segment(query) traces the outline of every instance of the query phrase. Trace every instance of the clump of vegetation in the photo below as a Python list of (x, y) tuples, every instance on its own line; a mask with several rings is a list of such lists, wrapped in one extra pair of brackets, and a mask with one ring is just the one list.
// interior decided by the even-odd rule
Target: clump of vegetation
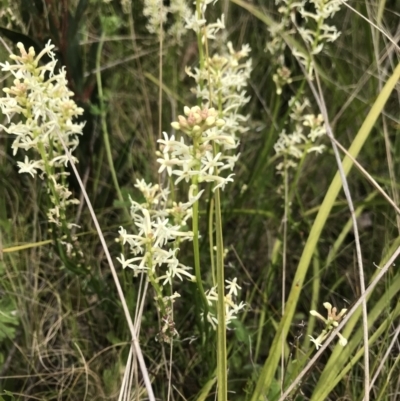
[(396, 20), (393, 2), (365, 4), (333, 0), (256, 2), (195, 0), (91, 1), (10, 2), (2, 0), (1, 14), (3, 95), (0, 100), (3, 147), (0, 215), (2, 254), (0, 265), (0, 397), (5, 400), (34, 399), (102, 400), (155, 399), (282, 400), (396, 400), (398, 368), (394, 351), (399, 337), (400, 279), (395, 262), (400, 250), (400, 233), (397, 144), (400, 65), (396, 65)]

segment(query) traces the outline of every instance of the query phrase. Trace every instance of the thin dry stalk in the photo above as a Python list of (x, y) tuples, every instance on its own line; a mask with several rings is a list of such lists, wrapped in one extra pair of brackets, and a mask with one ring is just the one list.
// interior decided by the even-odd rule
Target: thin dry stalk
[(103, 234), (95, 213), (80, 176), (75, 166), (70, 153), (61, 135), (57, 133), (61, 142), (68, 159), (84, 196), (90, 213), (94, 223), (111, 271), (123, 309), (129, 329), (131, 334), (132, 342), (135, 352), (143, 377), (143, 378), (148, 395), (150, 401), (155, 401), (155, 398), (147, 368), (143, 356), (134, 325), (123, 292), (117, 273), (110, 254)]

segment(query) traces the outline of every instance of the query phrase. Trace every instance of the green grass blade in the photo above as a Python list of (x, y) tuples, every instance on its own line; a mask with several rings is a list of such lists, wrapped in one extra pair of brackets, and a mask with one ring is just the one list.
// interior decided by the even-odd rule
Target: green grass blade
[[(251, 400), (258, 401), (269, 388), (274, 378), (277, 367), (279, 362), (281, 350), (280, 344), (282, 336), (286, 338), (295, 312), (303, 283), (306, 276), (311, 259), (323, 228), (328, 218), (333, 205), (338, 195), (342, 185), (339, 173), (336, 174), (321, 205), (320, 209), (312, 227), (301, 257), (294, 279), (286, 307), (286, 311), (275, 334), (269, 355), (262, 369), (253, 394)], [(360, 129), (357, 134), (348, 152), (355, 158), (356, 158), (372, 130), (389, 97), (400, 77), (400, 63), (396, 68), (391, 76), (378, 96)], [(353, 166), (353, 162), (346, 156), (343, 161), (343, 168), (346, 176)]]

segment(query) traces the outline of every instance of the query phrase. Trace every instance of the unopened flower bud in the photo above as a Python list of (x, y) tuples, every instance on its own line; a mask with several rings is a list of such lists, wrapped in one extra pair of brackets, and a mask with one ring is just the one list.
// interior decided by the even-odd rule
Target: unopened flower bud
[(226, 138), (225, 136), (225, 140), (226, 144), (231, 145), (231, 146), (235, 145), (235, 141), (231, 136), (227, 136)]
[(343, 346), (343, 347), (347, 345), (348, 341), (348, 340), (339, 333), (338, 332), (339, 340), (339, 344)]
[(196, 112), (197, 113), (193, 113), (193, 118), (195, 122), (195, 124), (199, 124), (201, 123), (203, 119), (200, 113)]
[(205, 120), (205, 124), (210, 127), (214, 125), (215, 123), (215, 117), (211, 116), (210, 116)]
[(213, 106), (212, 108), (208, 109), (208, 115), (215, 116), (217, 115), (217, 112)]
[(205, 109), (201, 110), (200, 114), (203, 120), (206, 120), (209, 115), (208, 113), (208, 109), (206, 107)]
[(180, 125), (182, 128), (186, 128), (188, 126), (188, 122), (186, 118), (184, 116), (180, 115), (178, 117), (178, 121)]

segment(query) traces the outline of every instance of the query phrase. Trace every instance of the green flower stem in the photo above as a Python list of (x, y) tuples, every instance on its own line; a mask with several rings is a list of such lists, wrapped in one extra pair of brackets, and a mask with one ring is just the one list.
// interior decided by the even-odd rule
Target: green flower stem
[(217, 269), (217, 291), (218, 295), (217, 308), (217, 316), (218, 320), (217, 333), (217, 370), (218, 392), (218, 401), (227, 401), (227, 362), (226, 339), (226, 328), (225, 305), (224, 265), (224, 253), (223, 244), (222, 223), (221, 212), (220, 191), (218, 187), (215, 191), (215, 217), (216, 233), (217, 255), (217, 259), (216, 263)]
[[(318, 255), (317, 253), (313, 259), (313, 263), (312, 265), (313, 269), (312, 290), (312, 295), (310, 305), (310, 309), (317, 309), (319, 298), (321, 283), (321, 269)], [(307, 329), (306, 334), (304, 337), (303, 346), (304, 349), (308, 349), (310, 345), (310, 336), (314, 331), (316, 320), (314, 316), (310, 315), (309, 321), (307, 325)]]
[[(102, 172), (102, 170), (100, 167), (96, 169), (94, 178), (93, 183), (93, 194), (97, 194), (98, 193), (98, 189), (100, 182), (100, 176)], [(104, 155), (105, 151), (103, 145), (100, 149), (100, 150), (97, 157), (98, 162), (98, 166), (102, 166), (103, 165)]]
[[(103, 137), (105, 147), (108, 163), (110, 170), (113, 183), (119, 200), (122, 204), (124, 201), (117, 177), (112, 156), (110, 143), (107, 126), (106, 119), (106, 114), (104, 102), (104, 96), (102, 88), (102, 84), (100, 66), (100, 62), (102, 49), (104, 41), (104, 33), (102, 33), (98, 47), (96, 57), (96, 79), (97, 83), (100, 106), (100, 112)], [(126, 217), (129, 222), (130, 219), (130, 214), (126, 207), (123, 208)]]
[(148, 276), (150, 283), (154, 289), (157, 295), (157, 297), (156, 301), (160, 308), (160, 311), (162, 316), (166, 314), (165, 306), (164, 304), (162, 291), (161, 287), (157, 281), (155, 275), (153, 271), (152, 259), (151, 250), (152, 246), (151, 244), (147, 244), (146, 248), (146, 252), (148, 256), (147, 258)]
[[(217, 248), (216, 273), (218, 299), (217, 304), (217, 317), (218, 321), (217, 330), (217, 373), (218, 395), (218, 401), (227, 401), (227, 360), (226, 337), (225, 295), (224, 270), (224, 253), (222, 227), (220, 192), (219, 188), (217, 188), (214, 195), (215, 205), (216, 242)], [(193, 206), (193, 232), (194, 234), (193, 241), (195, 252), (195, 265), (196, 277), (199, 282), (198, 286), (204, 295), (201, 281), (200, 272), (200, 264), (198, 252), (199, 252), (198, 231), (198, 201)], [(199, 32), (197, 36), (199, 56), (200, 70), (204, 72), (205, 66), (205, 58), (208, 57), (207, 40), (205, 32)], [(201, 12), (200, 8), (201, 4), (201, 0), (196, 0), (196, 11), (199, 18), (201, 18)], [(192, 178), (192, 184), (196, 185), (195, 196), (198, 192), (198, 177)], [(218, 108), (221, 115), (222, 112), (222, 99), (220, 98)], [(194, 155), (196, 155), (196, 147), (199, 145), (194, 138)], [(214, 142), (213, 148), (214, 156), (217, 152), (217, 148)], [(212, 105), (212, 89), (210, 86), (210, 102)], [(198, 85), (203, 89), (203, 83), (201, 80)], [(203, 36), (206, 43), (202, 43)], [(212, 224), (210, 229), (212, 234)], [(219, 175), (217, 170), (216, 175)], [(211, 255), (213, 256), (212, 248)]]
[[(200, 70), (203, 71), (205, 63), (204, 64), (205, 59), (204, 54), (202, 40), (202, 33), (198, 32), (200, 33), (197, 33), (197, 42), (199, 54), (199, 56)], [(201, 0), (196, 0), (196, 12), (199, 19), (201, 18)], [(203, 89), (203, 82), (202, 79), (199, 83), (201, 89)]]
[[(217, 370), (218, 392), (218, 401), (226, 401), (228, 388), (227, 379), (227, 355), (226, 332), (225, 298), (224, 258), (224, 252), (223, 235), (221, 210), (220, 189), (216, 188), (214, 196), (215, 204), (215, 217), (216, 239), (217, 250), (216, 269), (217, 291), (218, 295), (217, 308), (217, 316), (218, 320), (217, 333)], [(220, 90), (218, 90), (218, 100), (217, 98), (218, 105), (219, 117), (223, 118), (223, 103), (222, 94)], [(219, 151), (219, 146), (214, 140), (213, 145), (213, 151), (214, 157)], [(217, 84), (218, 89), (222, 86), (220, 80)], [(220, 175), (217, 167), (216, 169), (216, 175)], [(211, 87), (210, 89), (210, 100), (211, 98)]]
[(214, 215), (213, 210), (214, 212), (214, 200), (211, 196), (210, 198), (209, 213), (209, 223), (208, 221), (209, 229), (209, 246), (211, 266), (213, 285), (214, 287), (216, 284), (216, 270), (215, 266), (214, 249), (213, 227)]
[[(206, 322), (207, 315), (208, 311), (208, 304), (203, 285), (201, 276), (200, 257), (199, 234), (199, 204), (198, 200), (192, 205), (192, 220), (193, 240), (194, 262), (196, 280), (197, 284), (203, 304), (204, 310), (204, 321)], [(194, 175), (191, 182), (194, 187), (193, 196), (197, 196), (199, 183), (198, 182), (198, 176)], [(199, 140), (193, 137), (193, 147), (194, 155), (196, 154), (196, 150), (199, 145)]]
[[(273, 147), (273, 143), (276, 139), (276, 135), (274, 135), (276, 129), (275, 124), (271, 124), (267, 134), (265, 136), (266, 139), (263, 144), (260, 156), (256, 161), (250, 173), (249, 182), (249, 187), (253, 186), (256, 180), (257, 180), (264, 175), (260, 174), (265, 171), (266, 163), (268, 162), (271, 149)], [(274, 108), (272, 116), (272, 121), (274, 122), (278, 120), (279, 111), (281, 107), (281, 98), (279, 95), (274, 103)], [(275, 95), (272, 95), (273, 100)], [(246, 196), (244, 196), (243, 199), (244, 200)]]
[(60, 219), (62, 226), (61, 230), (67, 237), (70, 243), (72, 242), (71, 235), (71, 231), (68, 229), (66, 221), (65, 209), (61, 209), (60, 197), (56, 189), (53, 181), (50, 177), (56, 174), (53, 167), (49, 164), (49, 160), (48, 153), (52, 153), (51, 146), (47, 152), (42, 142), (38, 142), (38, 149), (41, 157), (45, 165), (45, 170), (47, 177), (47, 184), (50, 190), (51, 194), (53, 198), (51, 201), (56, 207), (60, 207)]
[[(68, 240), (69, 243), (73, 243), (72, 238), (71, 231), (68, 227), (66, 217), (66, 212), (65, 207), (61, 207), (60, 196), (56, 188), (55, 184), (51, 178), (57, 174), (54, 167), (49, 163), (53, 158), (53, 152), (54, 142), (50, 141), (50, 145), (47, 150), (44, 145), (40, 140), (37, 145), (37, 149), (44, 164), (47, 181), (47, 185), (50, 191), (50, 200), (53, 205), (59, 208), (60, 213), (61, 231)], [(32, 104), (25, 98), (26, 111), (25, 118), (28, 119), (33, 118), (34, 114)], [(38, 81), (43, 82), (37, 69), (36, 68), (31, 71)], [(60, 180), (63, 186), (67, 187), (65, 176), (61, 175)], [(42, 132), (38, 131), (32, 133), (36, 139)]]

